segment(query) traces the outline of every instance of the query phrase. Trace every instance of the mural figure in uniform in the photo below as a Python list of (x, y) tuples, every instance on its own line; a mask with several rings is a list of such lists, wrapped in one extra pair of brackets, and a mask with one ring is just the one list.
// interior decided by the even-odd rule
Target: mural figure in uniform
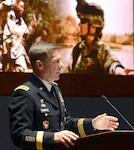
[(126, 70), (119, 60), (118, 59), (118, 58), (111, 54), (110, 51), (109, 47), (107, 46), (102, 42), (100, 40), (102, 36), (102, 30), (104, 27), (104, 12), (103, 10), (98, 4), (94, 3), (87, 3), (86, 1), (82, 0), (77, 0), (77, 8), (76, 6), (77, 15), (80, 20), (79, 26), (80, 28), (80, 33), (81, 41), (73, 48), (72, 57), (73, 61), (72, 62), (71, 68), (71, 72), (75, 73), (102, 74), (121, 75), (126, 75)]
[(28, 28), (23, 18), (22, 17), (24, 10), (24, 4), (23, 0), (16, 0), (16, 2), (12, 4), (12, 8), (11, 11), (8, 12), (7, 17), (7, 21), (4, 27), (3, 36), (3, 52), (2, 57), (3, 55), (3, 62), (2, 60), (3, 66), (2, 68), (3, 72), (11, 71), (9, 72), (25, 72), (27, 68), (27, 64), (29, 64), (29, 59), (25, 50), (24, 45), (24, 41), (27, 37), (29, 33)]

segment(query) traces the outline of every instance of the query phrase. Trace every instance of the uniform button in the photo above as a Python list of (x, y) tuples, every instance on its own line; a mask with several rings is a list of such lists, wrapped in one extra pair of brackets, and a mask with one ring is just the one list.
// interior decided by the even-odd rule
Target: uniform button
[(48, 113), (43, 114), (46, 116), (44, 117), (48, 116)]
[(42, 91), (43, 89), (43, 87), (41, 87), (38, 89)]

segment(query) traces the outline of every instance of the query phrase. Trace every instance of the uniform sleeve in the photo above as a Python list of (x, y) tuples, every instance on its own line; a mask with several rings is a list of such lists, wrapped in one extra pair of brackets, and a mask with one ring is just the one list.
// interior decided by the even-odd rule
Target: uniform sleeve
[(7, 22), (8, 29), (10, 33), (10, 34), (14, 34), (15, 30), (15, 26), (16, 24), (14, 15), (13, 11), (12, 11), (8, 13)]
[(66, 116), (65, 129), (71, 130), (72, 131), (79, 135), (81, 137), (88, 136), (86, 135), (94, 134), (95, 132), (95, 131), (92, 125), (92, 118), (72, 118), (69, 113), (66, 112), (67, 115)]
[(111, 54), (110, 49), (109, 47), (104, 44), (100, 44), (99, 47), (98, 59), (100, 64), (103, 69), (104, 67), (104, 72), (107, 74), (115, 74), (116, 67), (119, 67), (124, 68), (124, 67), (119, 60), (115, 55)]
[(33, 100), (26, 90), (28, 89), (23, 90), (19, 90), (17, 89), (15, 93), (13, 95), (9, 104), (9, 116), (10, 132), (13, 143), (17, 146), (24, 149), (41, 150), (49, 148), (52, 148), (54, 144), (54, 133), (52, 132), (41, 131), (41, 130), (38, 131), (34, 129), (34, 114), (35, 108)]

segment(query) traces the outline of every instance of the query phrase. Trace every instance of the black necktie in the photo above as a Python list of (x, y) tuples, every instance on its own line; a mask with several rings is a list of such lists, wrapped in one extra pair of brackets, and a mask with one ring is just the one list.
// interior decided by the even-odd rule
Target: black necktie
[(52, 85), (51, 90), (51, 92), (54, 98), (56, 104), (58, 105), (58, 99), (56, 90), (54, 85)]

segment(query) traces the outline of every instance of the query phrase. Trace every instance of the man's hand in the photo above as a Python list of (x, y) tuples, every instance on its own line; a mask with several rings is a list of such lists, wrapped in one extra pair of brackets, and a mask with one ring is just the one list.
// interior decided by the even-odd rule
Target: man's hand
[(60, 143), (64, 144), (67, 148), (69, 148), (71, 144), (73, 146), (74, 145), (74, 141), (76, 141), (79, 137), (79, 136), (71, 131), (65, 130), (59, 132), (55, 132), (54, 137), (54, 142), (56, 143)]
[(118, 67), (117, 67), (115, 71), (115, 75), (134, 75), (134, 70), (130, 69), (125, 69)]
[(105, 115), (107, 114), (103, 114), (101, 115), (100, 115), (93, 119), (92, 122), (93, 127), (98, 130), (109, 130), (113, 131), (118, 128), (119, 124), (118, 122), (118, 118), (111, 116)]

